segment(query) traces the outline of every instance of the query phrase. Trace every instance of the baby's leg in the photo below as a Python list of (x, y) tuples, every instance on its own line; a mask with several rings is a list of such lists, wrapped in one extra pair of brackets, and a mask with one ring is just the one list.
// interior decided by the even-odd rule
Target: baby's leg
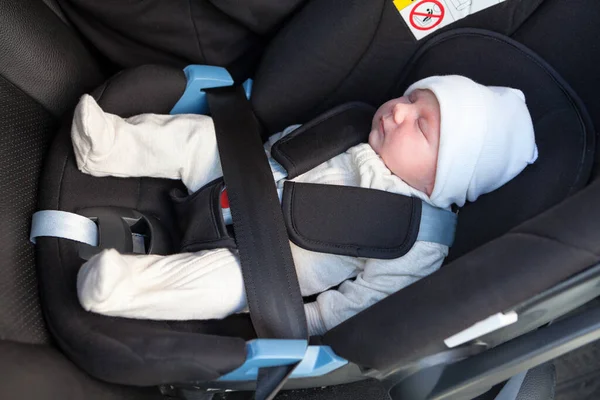
[(79, 300), (84, 309), (105, 315), (140, 319), (181, 320), (222, 318), (246, 308), (246, 298), (238, 256), (229, 250), (222, 249), (166, 256), (146, 255), (121, 255), (114, 249), (104, 251), (84, 264), (78, 273), (77, 288)]
[(125, 119), (103, 111), (91, 96), (83, 95), (75, 111), (72, 127), (72, 140), (78, 167), (82, 172), (97, 176), (140, 177), (151, 177), (175, 179), (181, 179), (188, 189), (193, 192), (222, 175), (212, 117), (194, 114), (170, 115), (144, 114)]

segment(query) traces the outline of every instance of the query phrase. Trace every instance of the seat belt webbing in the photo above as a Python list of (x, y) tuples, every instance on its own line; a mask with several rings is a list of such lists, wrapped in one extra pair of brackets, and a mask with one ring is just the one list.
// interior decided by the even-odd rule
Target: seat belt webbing
[[(218, 147), (233, 220), (233, 225), (236, 236), (249, 309), (252, 322), (259, 338), (292, 339), (308, 340), (308, 333), (304, 308), (282, 212), (272, 174), (261, 142), (260, 127), (242, 88), (237, 86), (206, 90), (209, 106), (215, 127)], [(260, 369), (258, 376), (256, 398), (260, 400), (274, 397), (294, 369), (297, 364)]]

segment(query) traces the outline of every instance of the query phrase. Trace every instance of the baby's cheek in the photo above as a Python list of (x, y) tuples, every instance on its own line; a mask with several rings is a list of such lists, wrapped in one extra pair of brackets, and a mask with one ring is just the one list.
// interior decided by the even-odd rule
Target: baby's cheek
[(379, 137), (379, 132), (375, 129), (373, 129), (370, 133), (368, 138), (368, 142), (369, 144), (373, 149), (376, 153), (380, 154), (381, 148), (381, 141)]
[(387, 167), (393, 174), (400, 177), (404, 179), (413, 169), (411, 164), (413, 160), (410, 159), (410, 155), (404, 154), (405, 152), (401, 150), (391, 148), (388, 146), (383, 146), (379, 154)]
[(406, 148), (396, 154), (398, 161), (405, 173), (411, 176), (418, 178), (429, 175), (429, 157), (420, 146), (414, 146), (411, 148)]

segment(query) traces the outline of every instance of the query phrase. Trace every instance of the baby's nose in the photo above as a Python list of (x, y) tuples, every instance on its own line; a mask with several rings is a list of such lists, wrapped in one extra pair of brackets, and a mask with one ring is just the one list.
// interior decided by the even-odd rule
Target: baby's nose
[(392, 112), (395, 124), (400, 124), (404, 122), (406, 119), (410, 117), (412, 104), (411, 104), (398, 103), (394, 105)]

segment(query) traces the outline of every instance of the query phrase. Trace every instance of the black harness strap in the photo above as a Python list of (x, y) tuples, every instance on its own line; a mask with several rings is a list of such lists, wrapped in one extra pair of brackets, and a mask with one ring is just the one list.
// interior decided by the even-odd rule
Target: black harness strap
[[(215, 127), (218, 147), (233, 220), (233, 225), (236, 236), (249, 309), (252, 322), (259, 338), (294, 339), (308, 340), (308, 333), (302, 298), (289, 244), (288, 236), (273, 179), (261, 141), (260, 127), (242, 88), (238, 86), (206, 90), (208, 102)], [(260, 400), (273, 398), (295, 367), (294, 365), (261, 369), (257, 384), (256, 398)]]

